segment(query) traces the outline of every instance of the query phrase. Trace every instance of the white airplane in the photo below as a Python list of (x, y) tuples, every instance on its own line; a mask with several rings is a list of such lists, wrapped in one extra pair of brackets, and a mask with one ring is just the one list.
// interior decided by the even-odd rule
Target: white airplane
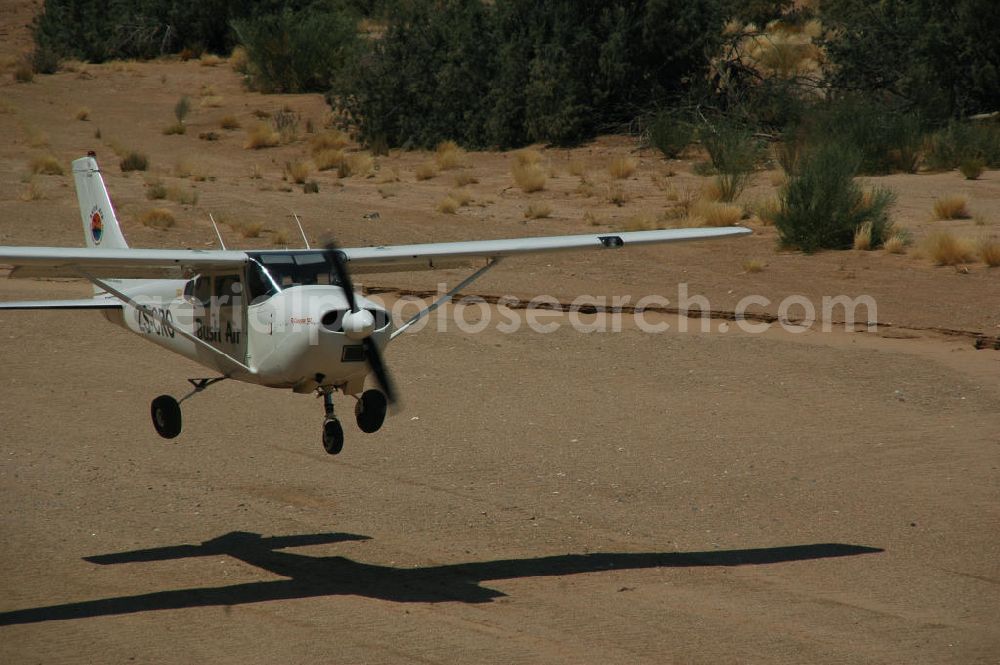
[[(28, 247), (0, 247), (0, 263), (12, 266), (10, 277), (82, 277), (94, 285), (94, 296), (90, 299), (0, 302), (0, 309), (67, 309), (100, 310), (109, 321), (196, 362), (218, 375), (211, 378), (188, 379), (194, 389), (179, 400), (164, 394), (151, 401), (151, 418), (158, 435), (169, 439), (179, 436), (182, 424), (180, 403), (225, 378), (324, 397), (325, 413), (322, 440), (327, 453), (336, 454), (343, 449), (344, 431), (334, 412), (333, 395), (336, 391), (356, 398), (355, 413), (359, 428), (369, 434), (379, 430), (396, 395), (381, 356), (385, 345), (509, 255), (558, 251), (616, 249), (634, 245), (728, 238), (751, 233), (740, 227), (686, 229), (354, 248), (242, 251), (137, 249), (129, 248), (114, 212), (93, 152), (72, 163), (86, 243), (86, 248)], [(438, 269), (468, 264), (473, 259), (485, 259), (485, 265), (402, 325), (395, 326), (386, 308), (355, 293), (347, 267), (363, 273)], [(378, 388), (364, 389), (370, 374)]]

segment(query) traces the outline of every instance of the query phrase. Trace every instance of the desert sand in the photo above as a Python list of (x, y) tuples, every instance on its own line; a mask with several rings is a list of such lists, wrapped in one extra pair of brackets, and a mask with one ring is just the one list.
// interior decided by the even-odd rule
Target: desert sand
[[(226, 381), (185, 404), (185, 433), (172, 443), (159, 440), (148, 421), (148, 401), (162, 393), (180, 394), (203, 371), (86, 312), (5, 312), (0, 317), (0, 479), (3, 544), (0, 548), (0, 661), (7, 663), (516, 663), (997, 663), (1000, 652), (1000, 350), (975, 350), (974, 341), (1000, 335), (1000, 269), (939, 267), (918, 253), (826, 252), (811, 256), (778, 250), (774, 229), (748, 221), (755, 234), (746, 240), (507, 261), (468, 291), (485, 296), (675, 296), (679, 282), (709, 299), (716, 317), (684, 334), (670, 308), (647, 316), (671, 326), (667, 332), (580, 333), (565, 324), (552, 334), (423, 330), (395, 341), (387, 353), (404, 405), (376, 435), (363, 435), (348, 416), (345, 453), (331, 458), (320, 447), (321, 403), (309, 397)], [(71, 176), (34, 176), (42, 199), (22, 201), (30, 159), (51, 152), (62, 164), (95, 149), (128, 239), (137, 247), (217, 247), (207, 214), (216, 214), (229, 247), (272, 247), (278, 230), (296, 245), (295, 211), (314, 242), (333, 236), (345, 246), (613, 231), (669, 205), (662, 181), (679, 190), (702, 187), (688, 160), (667, 162), (629, 137), (608, 137), (572, 150), (542, 150), (551, 176), (545, 190), (528, 196), (512, 185), (505, 153), (469, 153), (466, 167), (419, 183), (413, 172), (429, 155), (397, 152), (378, 158), (379, 173), (396, 171), (398, 183), (318, 172), (319, 195), (284, 181), (285, 163), (308, 156), (308, 137), (265, 151), (244, 150), (245, 130), (219, 130), (223, 114), (251, 125), (254, 111), (290, 108), (321, 127), (327, 110), (320, 96), (267, 96), (246, 92), (229, 67), (164, 61), (83, 66), (16, 85), (8, 71), (0, 77), (0, 244), (78, 246), (82, 231)], [(1000, 171), (972, 183), (951, 172), (872, 178), (900, 194), (893, 219), (920, 238), (941, 225), (972, 238), (1000, 232)], [(773, 302), (753, 311), (772, 317), (788, 295), (874, 297), (879, 326), (792, 333), (773, 323), (764, 334), (742, 333), (726, 316), (751, 293)], [(469, 272), (364, 275), (365, 286), (386, 296), (426, 292)], [(85, 297), (88, 285), (66, 280), (1, 280), (4, 300)], [(607, 203), (600, 194), (612, 155), (638, 159), (625, 206)], [(473, 204), (450, 216), (435, 210), (459, 172), (474, 176)], [(931, 220), (935, 197), (963, 193), (981, 222)], [(199, 195), (196, 206), (145, 199), (149, 176)], [(195, 101), (185, 136), (162, 135), (182, 94)], [(142, 226), (137, 217), (155, 204), (171, 208), (179, 224), (164, 231)], [(149, 173), (121, 174), (114, 146), (148, 153)], [(5, 53), (23, 48), (24, 5), (5, 20)], [(774, 173), (763, 172), (744, 200), (774, 196)], [(582, 196), (572, 162), (584, 162), (597, 195)], [(526, 221), (523, 211), (532, 200), (551, 204), (552, 217)], [(244, 219), (264, 225), (260, 238), (244, 238), (232, 226)], [(743, 269), (751, 258), (765, 265), (759, 273)], [(179, 165), (205, 179), (177, 176)]]

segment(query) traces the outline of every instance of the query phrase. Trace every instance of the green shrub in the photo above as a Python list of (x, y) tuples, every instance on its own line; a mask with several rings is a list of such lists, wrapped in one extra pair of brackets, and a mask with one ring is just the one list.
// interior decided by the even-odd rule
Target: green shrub
[(976, 157), (964, 159), (959, 166), (960, 173), (968, 180), (975, 180), (980, 177), (985, 167), (985, 163), (983, 159)]
[(248, 81), (253, 88), (265, 92), (297, 93), (306, 92), (322, 92), (328, 90), (345, 65), (353, 60), (359, 46), (357, 35), (357, 15), (333, 3), (319, 3), (301, 11), (295, 11), (287, 7), (281, 12), (232, 21), (232, 26), (239, 40), (246, 49), (248, 60)]
[(120, 162), (120, 168), (122, 172), (135, 171), (143, 171), (147, 170), (148, 164), (148, 159), (146, 155), (137, 151), (132, 150), (126, 153), (122, 158)]
[(189, 113), (191, 108), (190, 99), (186, 94), (179, 99), (174, 108), (174, 113), (178, 123), (179, 124), (183, 125), (185, 119)]
[(852, 247), (856, 231), (864, 224), (871, 224), (870, 247), (875, 248), (883, 245), (892, 229), (887, 212), (895, 200), (895, 194), (887, 189), (877, 188), (866, 194), (853, 178), (861, 161), (861, 154), (852, 146), (837, 142), (828, 142), (804, 153), (797, 170), (782, 190), (780, 209), (775, 218), (775, 224), (783, 244), (809, 252), (825, 249), (848, 249)]
[(701, 133), (701, 140), (709, 154), (711, 162), (718, 174), (717, 179), (721, 200), (728, 202), (734, 201), (750, 182), (757, 162), (763, 154), (761, 143), (749, 129), (729, 121), (722, 120), (713, 126), (706, 126)]
[(802, 124), (793, 131), (800, 132), (799, 139), (809, 144), (835, 137), (856, 149), (859, 154), (859, 173), (866, 175), (881, 175), (896, 171), (915, 172), (919, 163), (920, 152), (924, 140), (920, 117), (911, 113), (904, 113), (883, 104), (853, 97), (835, 100), (819, 107), (811, 114), (807, 115)]
[(980, 160), (986, 165), (992, 168), (1000, 168), (1000, 125), (992, 123), (953, 122), (931, 136), (928, 142), (926, 161), (930, 168), (940, 170), (948, 170), (960, 167), (963, 162), (970, 160)]
[(533, 142), (574, 143), (633, 121), (638, 109), (663, 106), (689, 89), (692, 80), (705, 80), (709, 57), (721, 40), (722, 0), (539, 0), (442, 0), (434, 2), (399, 2), (388, 15), (385, 34), (366, 43), (366, 52), (335, 86), (329, 101), (355, 123), (362, 141), (371, 144), (375, 139), (390, 146), (430, 147), (450, 138), (465, 146), (518, 146)]
[(657, 114), (653, 119), (649, 128), (650, 143), (667, 157), (672, 159), (677, 158), (694, 139), (695, 131), (694, 126), (680, 115), (668, 111), (664, 111)]
[(997, 47), (995, 20), (997, 9), (995, 0), (950, 0), (946, 2), (894, 0), (822, 0), (821, 9), (823, 23), (831, 35), (825, 44), (828, 57), (827, 79), (836, 89), (854, 91), (866, 96), (889, 97), (901, 102), (904, 107), (918, 109), (923, 117), (938, 120), (957, 118), (1000, 109), (1000, 51)]

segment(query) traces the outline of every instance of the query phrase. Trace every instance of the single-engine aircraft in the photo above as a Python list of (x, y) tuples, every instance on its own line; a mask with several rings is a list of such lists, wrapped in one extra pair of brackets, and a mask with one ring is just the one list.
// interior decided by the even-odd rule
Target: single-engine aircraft
[[(321, 438), (326, 452), (337, 455), (343, 448), (344, 431), (334, 412), (333, 394), (337, 391), (355, 398), (355, 416), (360, 430), (372, 434), (380, 429), (396, 393), (381, 355), (385, 345), (508, 256), (541, 252), (618, 249), (634, 245), (728, 238), (751, 233), (740, 227), (684, 229), (352, 248), (329, 245), (322, 249), (308, 249), (251, 251), (129, 248), (119, 225), (93, 151), (72, 164), (86, 244), (85, 248), (0, 246), (0, 263), (12, 266), (10, 277), (76, 277), (92, 282), (95, 294), (90, 299), (0, 302), (0, 309), (49, 309), (100, 310), (109, 321), (208, 368), (215, 376), (188, 380), (194, 389), (179, 400), (165, 394), (151, 402), (152, 424), (159, 435), (170, 440), (180, 435), (182, 424), (180, 403), (218, 382), (228, 379), (322, 396), (325, 414)], [(452, 290), (397, 327), (385, 308), (355, 292), (348, 266), (355, 273), (415, 271), (467, 266), (476, 258), (486, 263)], [(378, 387), (364, 389), (370, 374)]]

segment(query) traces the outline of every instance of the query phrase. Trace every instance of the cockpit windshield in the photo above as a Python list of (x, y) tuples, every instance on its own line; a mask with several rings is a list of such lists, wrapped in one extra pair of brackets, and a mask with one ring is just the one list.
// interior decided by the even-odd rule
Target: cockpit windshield
[(249, 253), (251, 261), (248, 271), (248, 287), (251, 293), (251, 301), (259, 301), (289, 287), (303, 285), (339, 285), (332, 261), (325, 252), (319, 251), (312, 252), (299, 250), (293, 253), (277, 252), (269, 252)]

